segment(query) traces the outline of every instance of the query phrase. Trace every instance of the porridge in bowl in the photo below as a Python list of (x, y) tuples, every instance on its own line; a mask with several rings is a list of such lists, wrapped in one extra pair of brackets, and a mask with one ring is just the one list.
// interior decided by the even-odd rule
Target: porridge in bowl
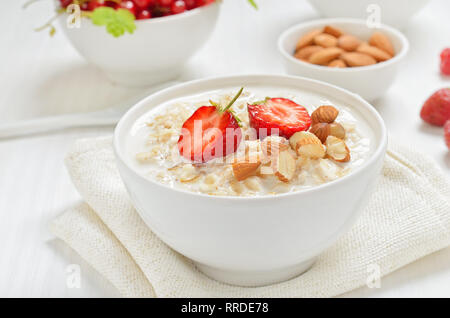
[(323, 184), (345, 176), (362, 164), (372, 154), (371, 133), (366, 123), (342, 103), (319, 94), (298, 89), (277, 89), (255, 86), (242, 89), (226, 88), (171, 101), (147, 112), (136, 121), (127, 142), (127, 152), (133, 168), (147, 178), (174, 188), (210, 195), (227, 196), (265, 196), (297, 191)]

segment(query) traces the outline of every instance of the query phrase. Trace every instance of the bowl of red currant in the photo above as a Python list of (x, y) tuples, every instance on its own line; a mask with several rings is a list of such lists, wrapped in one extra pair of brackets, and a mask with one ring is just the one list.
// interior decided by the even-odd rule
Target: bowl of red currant
[(177, 77), (181, 72), (185, 63), (199, 50), (208, 39), (213, 31), (219, 14), (220, 2), (215, 0), (57, 0), (58, 19), (68, 39), (77, 51), (90, 63), (102, 70), (108, 78), (117, 83), (129, 86), (147, 86), (171, 80)]

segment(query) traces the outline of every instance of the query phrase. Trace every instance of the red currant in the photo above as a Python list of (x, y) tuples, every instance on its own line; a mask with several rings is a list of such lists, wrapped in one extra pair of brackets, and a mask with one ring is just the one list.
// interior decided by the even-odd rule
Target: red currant
[(186, 11), (186, 5), (184, 1), (182, 0), (178, 0), (174, 2), (171, 7), (171, 12), (174, 14), (178, 14), (182, 13)]
[(92, 11), (99, 7), (105, 6), (105, 1), (103, 0), (93, 0), (88, 3), (88, 10), (91, 11)]
[(196, 6), (196, 0), (184, 0), (184, 1), (186, 5), (187, 10), (190, 10), (195, 8)]
[(443, 50), (441, 54), (441, 70), (442, 74), (446, 75), (450, 75), (450, 48), (447, 48)]
[(137, 16), (137, 18), (138, 20), (149, 19), (152, 17), (151, 12), (148, 10), (145, 9), (140, 11), (139, 12)]
[(69, 6), (73, 1), (71, 0), (60, 0), (60, 3), (63, 8), (65, 8)]
[(196, 0), (196, 4), (198, 7), (203, 6), (209, 5), (210, 4), (216, 1), (214, 0)]
[(153, 5), (155, 4), (155, 0), (134, 0), (135, 3), (139, 8), (144, 9), (148, 8), (148, 7)]
[(170, 7), (174, 2), (174, 0), (158, 0), (158, 2), (161, 6), (166, 7)]
[(136, 16), (137, 10), (136, 6), (134, 2), (130, 0), (125, 0), (127, 1), (122, 1), (116, 6), (116, 10), (117, 9), (121, 8), (129, 10), (132, 14)]

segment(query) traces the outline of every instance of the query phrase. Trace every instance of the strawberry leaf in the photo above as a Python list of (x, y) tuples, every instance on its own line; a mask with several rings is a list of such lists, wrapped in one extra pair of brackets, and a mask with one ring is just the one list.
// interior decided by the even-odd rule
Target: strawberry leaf
[(92, 21), (95, 25), (102, 26), (106, 26), (107, 32), (111, 34), (115, 37), (120, 37), (127, 32), (132, 34), (136, 28), (134, 21), (135, 17), (129, 10), (123, 9), (114, 10), (113, 8), (107, 7), (100, 7), (95, 9), (92, 13), (91, 17)]

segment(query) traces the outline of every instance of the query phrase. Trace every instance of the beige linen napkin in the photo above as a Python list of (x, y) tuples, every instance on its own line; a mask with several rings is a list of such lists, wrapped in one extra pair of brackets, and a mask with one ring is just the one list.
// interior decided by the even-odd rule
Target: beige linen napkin
[(249, 288), (230, 286), (210, 279), (198, 271), (190, 261), (165, 245), (145, 225), (132, 206), (115, 165), (112, 148), (112, 139), (108, 138), (79, 140), (67, 157), (66, 164), (74, 184), (86, 202), (67, 211), (53, 221), (51, 225), (52, 232), (67, 243), (100, 273), (115, 285), (124, 296), (173, 297), (325, 297), (338, 295), (366, 284), (369, 265), (378, 265), (383, 276), (422, 257), (450, 245), (450, 185), (447, 179), (447, 174), (439, 169), (432, 160), (421, 154), (391, 143), (380, 180), (368, 206), (354, 227), (335, 244), (321, 255), (313, 268), (304, 274), (289, 281), (265, 287)]

